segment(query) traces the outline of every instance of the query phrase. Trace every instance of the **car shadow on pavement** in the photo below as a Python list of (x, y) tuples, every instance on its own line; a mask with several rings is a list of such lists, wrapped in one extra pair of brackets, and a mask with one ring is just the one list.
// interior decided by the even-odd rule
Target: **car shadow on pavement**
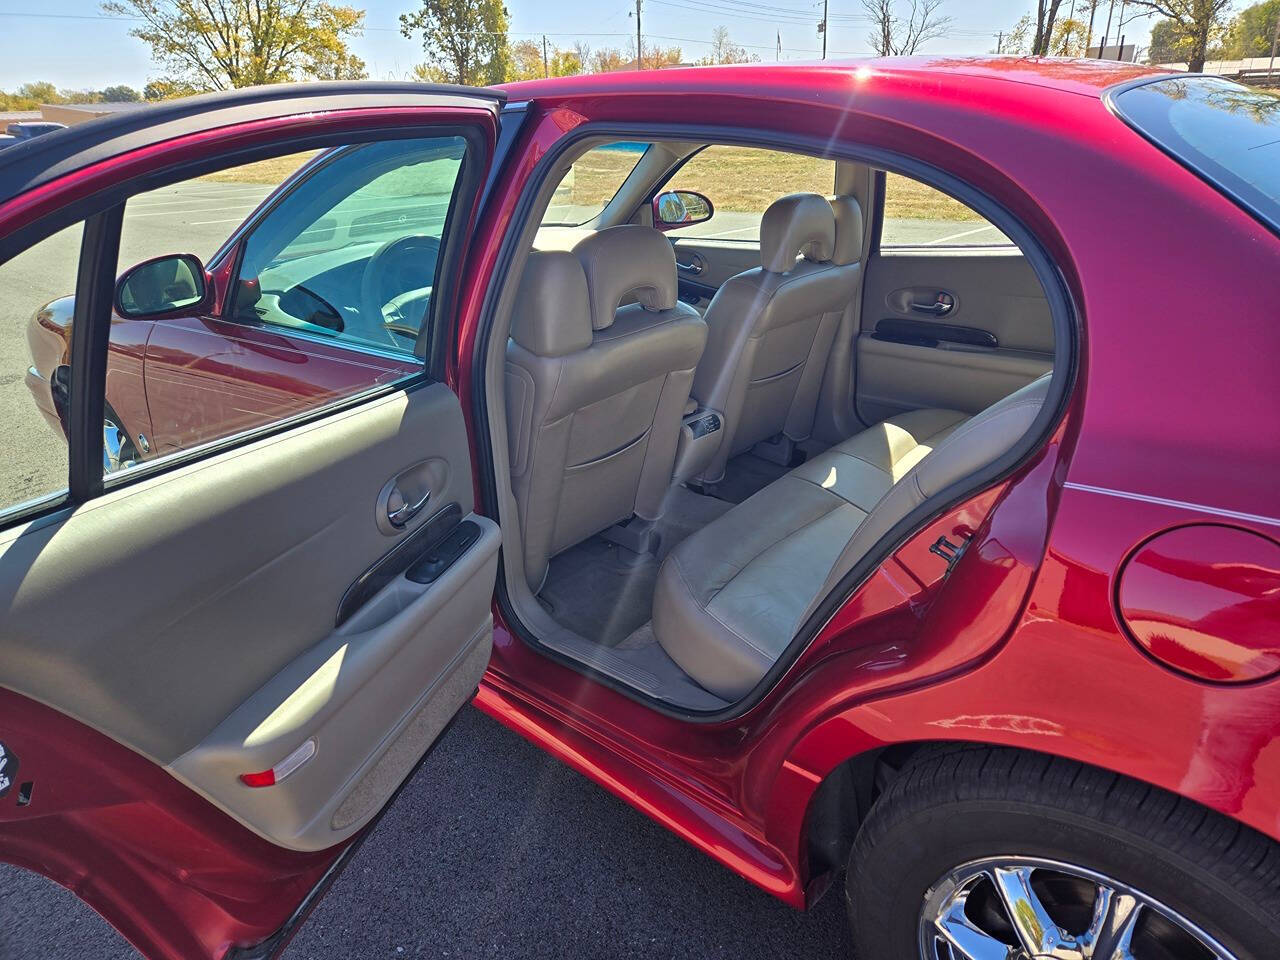
[[(787, 956), (844, 957), (850, 952), (840, 894), (834, 889), (808, 914), (796, 912), (726, 869), (632, 808), (470, 707), (406, 788), (285, 953), (285, 960), (331, 960), (348, 957), (588, 957), (771, 958)], [(34, 875), (0, 865), (0, 957), (125, 959), (137, 956), (108, 925), (61, 888)]]

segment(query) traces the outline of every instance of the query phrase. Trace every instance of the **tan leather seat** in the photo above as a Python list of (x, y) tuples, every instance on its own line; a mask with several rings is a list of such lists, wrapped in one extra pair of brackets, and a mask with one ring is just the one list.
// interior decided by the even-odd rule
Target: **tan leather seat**
[(722, 480), (727, 460), (780, 433), (794, 440), (806, 439), (811, 432), (825, 364), (842, 313), (857, 292), (861, 274), (862, 215), (853, 197), (824, 198), (815, 194), (791, 194), (776, 201), (765, 211), (761, 224), (761, 266), (733, 276), (719, 288), (705, 315), (709, 330), (708, 346), (697, 368), (692, 392), (700, 407), (722, 413), (725, 432), (715, 456), (699, 479), (709, 484)]
[(1026, 432), (1044, 402), (1050, 378), (1046, 375), (971, 418), (960, 412), (934, 409), (919, 410), (896, 416), (854, 436), (796, 468), (679, 544), (660, 567), (653, 605), (653, 630), (658, 641), (675, 662), (703, 687), (730, 701), (740, 698), (761, 680), (823, 597), (886, 532), (924, 500), (1006, 452)]
[[(679, 430), (695, 367), (706, 341), (706, 325), (692, 308), (678, 301), (675, 259), (671, 244), (652, 228), (630, 225), (605, 229), (578, 243), (572, 251), (532, 251), (520, 285), (507, 352), (506, 391), (513, 488), (519, 507), (527, 582), (535, 592), (542, 586), (550, 557), (634, 514), (651, 521), (660, 517), (671, 477)], [(630, 294), (638, 301), (619, 308), (619, 302)]]

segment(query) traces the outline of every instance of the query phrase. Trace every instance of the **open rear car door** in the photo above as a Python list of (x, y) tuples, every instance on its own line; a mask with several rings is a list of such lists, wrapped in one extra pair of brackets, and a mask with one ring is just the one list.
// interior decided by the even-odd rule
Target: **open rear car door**
[[(501, 94), (412, 85), (363, 83), (259, 89), (163, 104), (44, 137), (0, 154), (0, 267), (55, 233), (81, 224), (65, 380), (50, 384), (69, 447), (66, 489), (0, 511), (0, 856), (73, 888), (150, 958), (268, 957), (279, 951), (369, 826), (474, 691), (489, 663), (498, 525), (474, 513), (471, 456), (459, 398), (441, 380), (454, 291), (497, 140)], [(457, 173), (430, 213), (436, 257), (417, 284), (429, 301), (421, 333), (394, 353), (393, 377), (382, 348), (350, 348), (380, 371), (367, 385), (259, 417), (249, 428), (103, 474), (116, 369), (106, 347), (131, 329), (115, 279), (131, 263), (117, 253), (131, 197), (283, 154), (413, 141), (428, 166), (446, 139)], [(303, 321), (285, 332), (229, 314), (257, 219), (304, 188), (290, 180), (208, 264), (208, 296), (181, 322), (228, 345), (221, 357), (171, 368), (216, 385), (228, 355), (291, 364), (300, 378), (311, 364), (347, 362)], [(363, 214), (345, 229), (381, 229)], [(276, 394), (291, 382), (273, 373)]]

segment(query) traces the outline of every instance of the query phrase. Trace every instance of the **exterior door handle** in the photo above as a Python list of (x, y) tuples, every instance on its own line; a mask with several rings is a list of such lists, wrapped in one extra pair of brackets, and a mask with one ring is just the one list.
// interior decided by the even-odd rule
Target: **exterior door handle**
[(392, 508), (390, 500), (388, 502), (387, 518), (393, 527), (400, 528), (404, 526), (425, 507), (430, 498), (430, 489), (420, 499), (413, 503), (403, 503), (399, 508)]

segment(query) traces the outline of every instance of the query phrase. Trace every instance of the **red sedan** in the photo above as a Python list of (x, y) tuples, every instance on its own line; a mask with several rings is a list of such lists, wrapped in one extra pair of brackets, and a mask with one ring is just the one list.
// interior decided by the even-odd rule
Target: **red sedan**
[[(785, 902), (804, 909), (841, 881), (860, 958), (937, 960), (1262, 960), (1280, 943), (1280, 449), (1273, 313), (1280, 262), (1280, 98), (1221, 80), (1097, 62), (953, 58), (682, 70), (553, 79), (486, 91), (367, 83), (264, 88), (178, 101), (66, 130), (0, 153), (0, 272), (71, 246), (66, 298), (38, 311), (30, 332), (36, 405), (67, 439), (65, 483), (34, 499), (0, 493), (0, 856), (70, 886), (150, 958), (275, 957), (464, 704), (473, 703)], [(254, 210), (207, 262), (184, 251), (194, 209), (242, 203)], [(255, 193), (242, 170), (318, 150), (306, 167)], [(130, 267), (139, 222), (169, 247)]]

